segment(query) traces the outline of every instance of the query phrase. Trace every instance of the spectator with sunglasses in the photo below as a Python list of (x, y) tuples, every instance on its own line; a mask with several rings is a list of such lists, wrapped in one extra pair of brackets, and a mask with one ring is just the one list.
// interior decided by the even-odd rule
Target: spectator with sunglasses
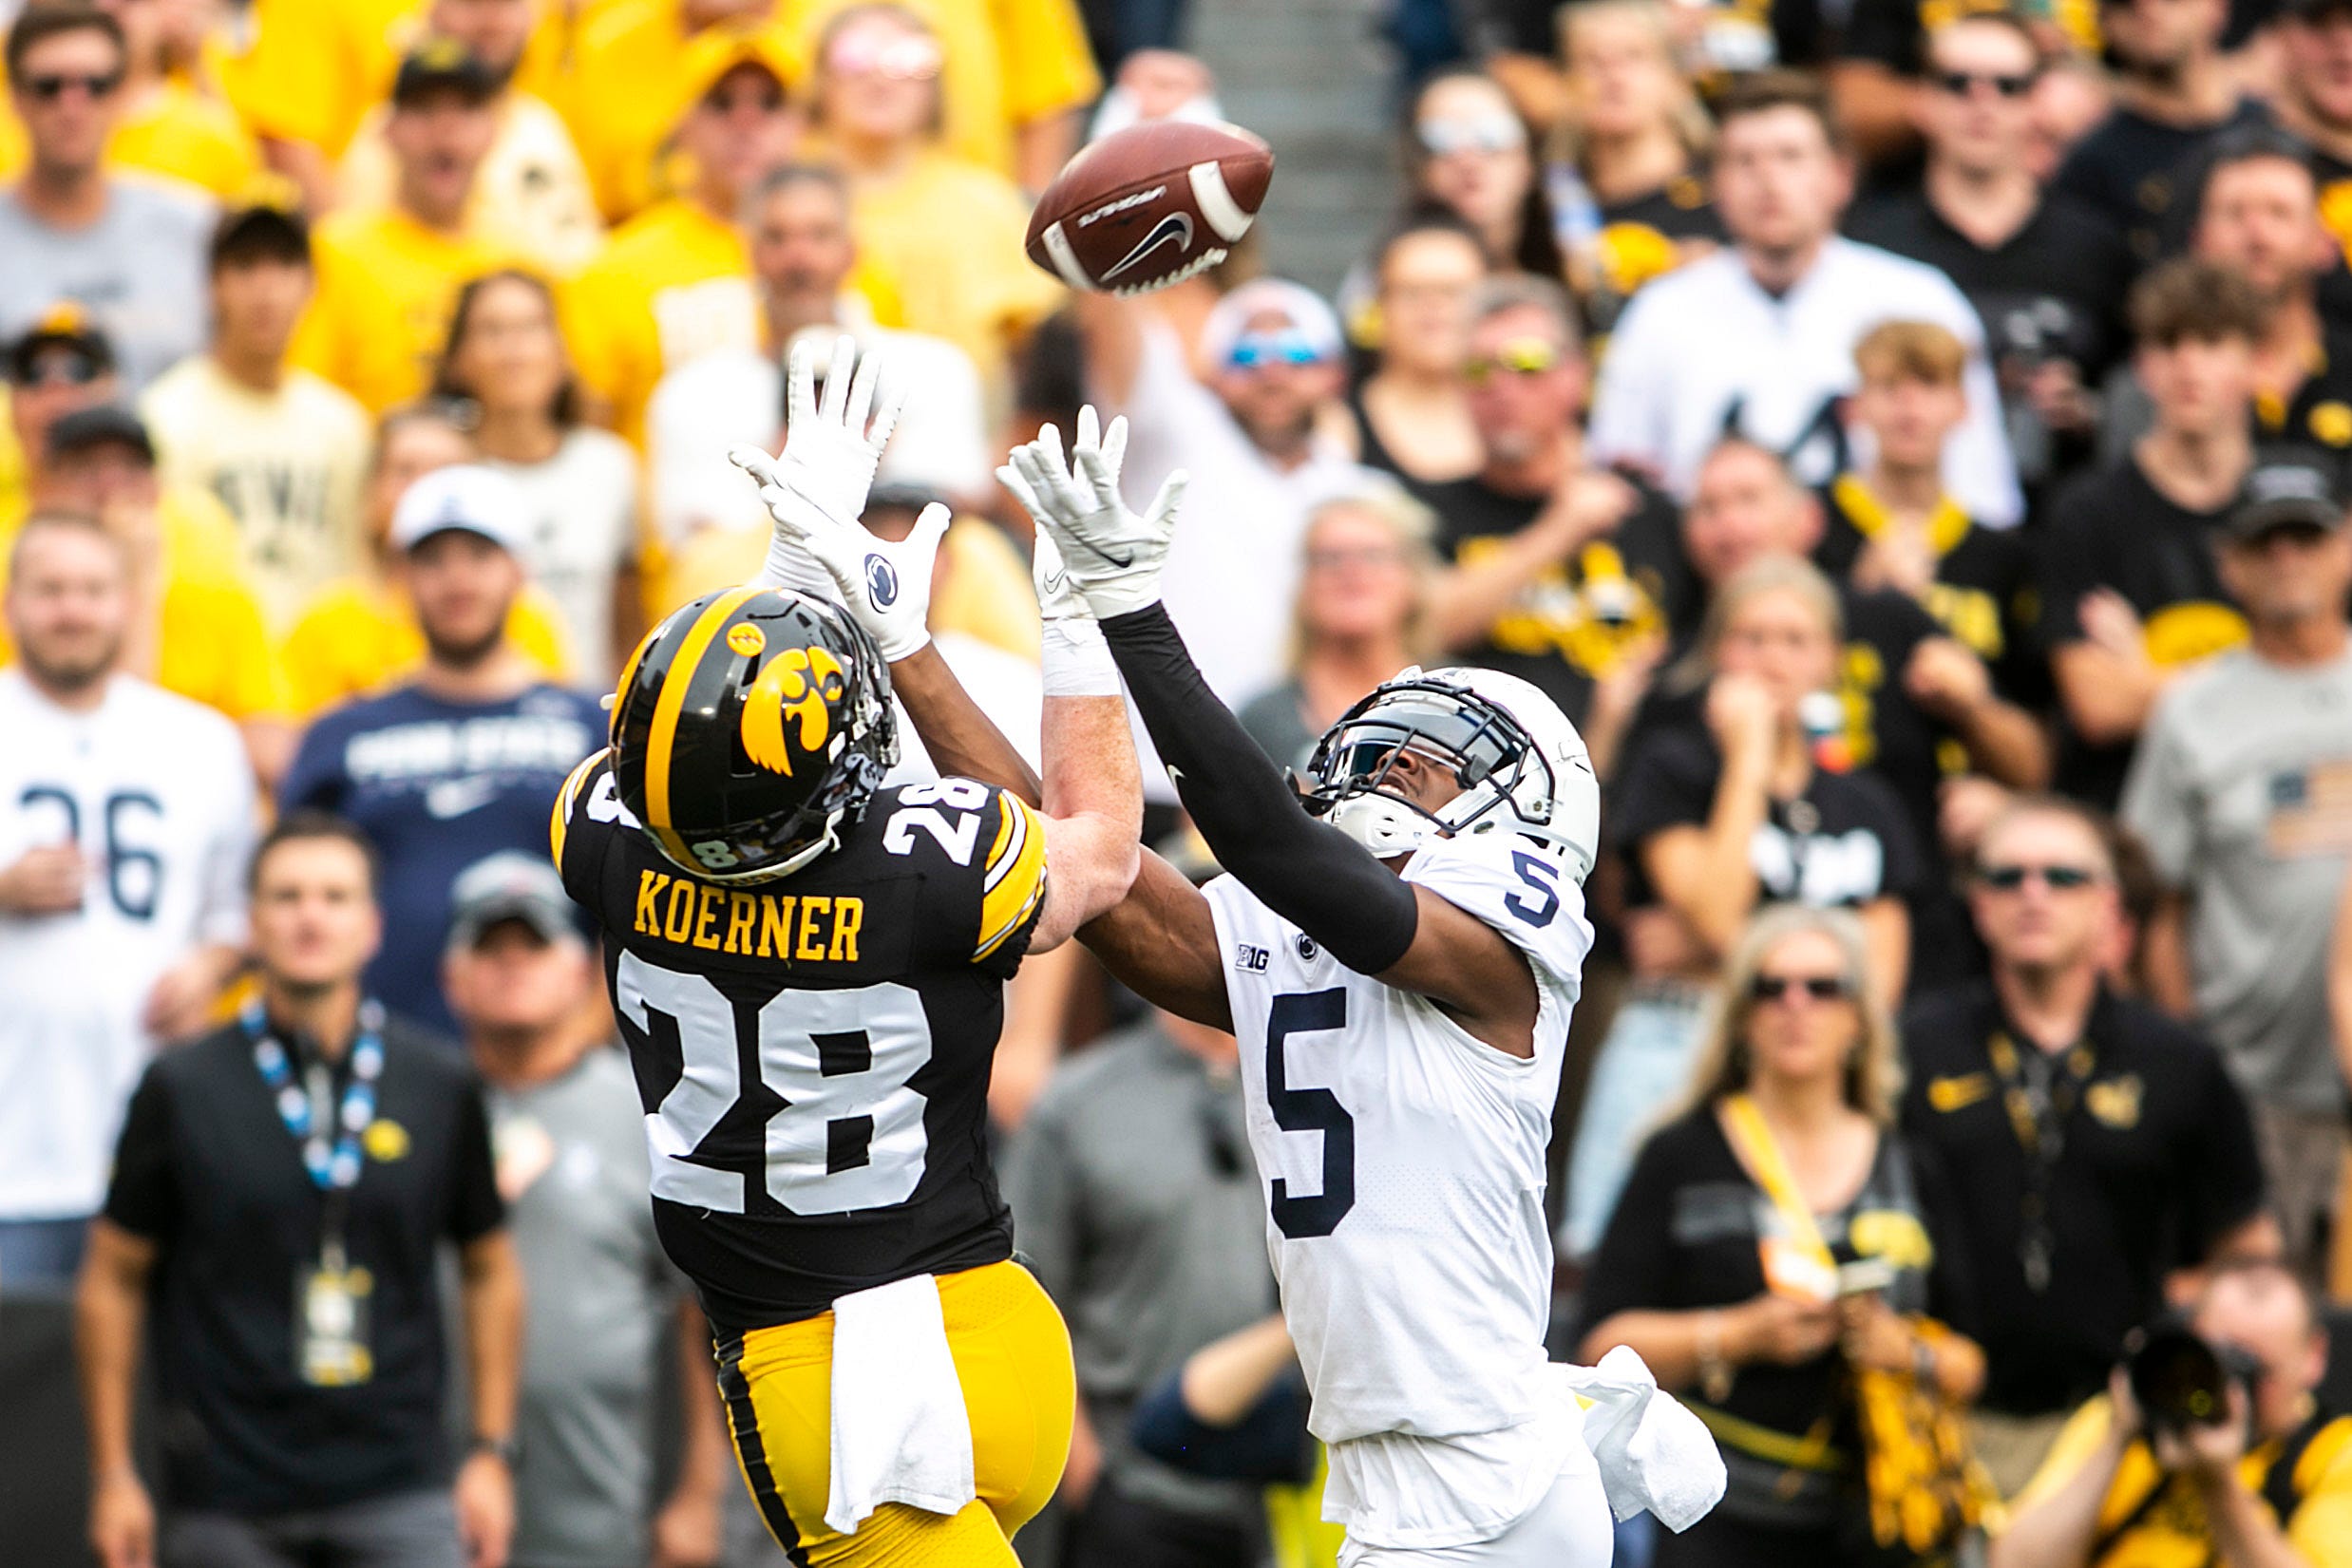
[(1976, 1425), (1977, 1450), (2005, 1496), (2032, 1476), (2072, 1407), (2104, 1388), (2127, 1333), (2163, 1306), (2169, 1276), (2219, 1256), (2277, 1251), (2278, 1230), (2263, 1210), (2264, 1176), (2245, 1100), (2212, 1047), (2160, 1011), (2113, 993), (2104, 976), (2129, 938), (2103, 818), (2060, 796), (2021, 796), (2008, 804), (1980, 836), (1968, 902), (1990, 956), (1989, 976), (1918, 999), (1902, 1019), (1909, 1073), (1902, 1118), (1908, 1135), (1969, 1176), (1944, 1236), (1961, 1237), (1975, 1266), (1988, 1379)]
[(1407, 176), (1413, 204), (1450, 211), (1479, 235), (1491, 268), (1558, 280), (1565, 275), (1565, 266), (1526, 126), (1501, 85), (1474, 67), (1457, 66), (1438, 72), (1424, 84), (1412, 101), (1406, 154)]
[(2248, 1092), (2291, 1261), (2316, 1274), (2336, 1212), (2347, 1148), (2345, 1066), (2339, 1059), (2328, 1014), (2328, 953), (2339, 896), (2352, 860), (2352, 822), (2339, 802), (2352, 786), (2352, 644), (2343, 609), (2352, 587), (2352, 553), (2338, 469), (2320, 452), (2289, 450), (2256, 465), (2228, 520), (2218, 554), (2222, 579), (2248, 620), (2248, 641), (2187, 673), (2159, 697), (2126, 784), (2121, 818), (2149, 847), (2167, 894), (2149, 934), (2149, 968), (2157, 1001), (2178, 1017), (2199, 1019)]
[(1465, 379), (1484, 457), (1478, 473), (1451, 483), (1417, 487), (1439, 519), (1438, 546), (1457, 566), (1433, 601), (1432, 633), (1439, 647), (1536, 683), (1580, 725), (1586, 717), (1596, 681), (1665, 633), (1665, 604), (1682, 590), (1674, 511), (1655, 490), (1593, 461), (1578, 418), (1591, 380), (1568, 297), (1558, 283), (1510, 275), (1489, 282), (1473, 298)]
[(0, 372), (7, 380), (8, 432), (0, 438), (0, 447), (14, 446), (0, 463), (0, 538), (11, 535), (29, 508), (31, 493), (40, 486), (49, 429), (60, 419), (72, 412), (115, 402), (121, 389), (113, 346), (79, 304), (62, 301), (9, 344), (0, 358)]
[(2119, 231), (2109, 218), (2068, 193), (2048, 190), (2025, 165), (2035, 115), (2031, 100), (2041, 72), (2039, 47), (2026, 25), (2009, 11), (1964, 16), (1938, 28), (1926, 41), (1926, 77), (1913, 100), (1913, 115), (1927, 145), (1924, 171), (1916, 181), (1858, 207), (1846, 225), (1849, 236), (1943, 271), (1977, 309), (1998, 375), (2021, 478), (2029, 486), (2048, 477), (2055, 464), (2080, 454), (2094, 429), (2097, 410), (2087, 393), (2112, 356), (2116, 309), (2132, 269)]
[[(1196, 657), (1212, 689), (1230, 705), (1248, 699), (1284, 666), (1283, 632), (1299, 588), (1301, 547), (1309, 518), (1320, 503), (1379, 482), (1327, 433), (1327, 421), (1339, 417), (1343, 346), (1337, 318), (1319, 295), (1293, 281), (1261, 277), (1229, 292), (1207, 312), (1191, 364), (1175, 327), (1148, 301), (1092, 293), (1075, 299), (1089, 396), (1130, 424), (1123, 487), (1132, 504), (1143, 504), (1177, 468), (1190, 475), (1185, 526), (1176, 534), (1162, 586), (1168, 606), (1191, 628)], [(1158, 791), (1157, 769), (1146, 764), (1146, 788)]]
[(1896, 1129), (1901, 1066), (1862, 925), (1847, 913), (1781, 904), (1747, 922), (1730, 957), (1681, 1105), (1644, 1146), (1585, 1281), (1579, 1358), (1592, 1362), (1617, 1345), (1629, 1345), (1715, 1431), (1730, 1478), (1723, 1502), (1690, 1531), (1658, 1540), (1655, 1568), (1765, 1568), (1857, 1562), (1856, 1541), (1867, 1541), (1860, 1437), (1847, 1370), (1862, 1366), (1912, 1373), (1963, 1404), (1983, 1385), (1984, 1355), (1968, 1337), (1976, 1294), (1944, 1167)]
[(25, 171), (0, 198), (0, 337), (21, 334), (61, 300), (77, 300), (96, 317), (113, 343), (125, 380), (134, 391), (201, 344), (205, 315), (204, 251), (217, 214), (209, 201), (187, 186), (114, 175), (105, 169), (106, 147), (120, 117), (128, 58), (123, 31), (113, 16), (84, 5), (28, 6), (9, 29), (5, 54), (12, 105), (28, 135), (28, 158)]
[(1264, 1515), (1254, 1485), (1190, 1475), (1139, 1451), (1130, 1433), (1137, 1406), (1198, 1350), (1262, 1319), (1276, 1303), (1265, 1246), (1266, 1219), (1246, 1141), (1235, 1038), (1158, 1010), (1058, 1068), (1009, 1148), (1003, 1192), (1016, 1218), (1023, 1255), (1069, 1320), (1081, 1403), (1060, 1496), (1070, 1509), (1064, 1568), (1254, 1568), (1263, 1554)]

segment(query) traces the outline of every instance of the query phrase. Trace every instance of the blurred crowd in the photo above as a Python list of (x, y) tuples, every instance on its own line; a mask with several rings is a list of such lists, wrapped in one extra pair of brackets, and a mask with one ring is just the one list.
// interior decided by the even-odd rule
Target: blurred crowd
[[(1337, 280), (1272, 275), (1295, 165), (1223, 266), (1147, 296), (1073, 295), (1022, 255), (1030, 201), (1087, 141), (1147, 120), (1226, 118), (1177, 0), (5, 0), (7, 100), (0, 139), (0, 1302), (79, 1299), (94, 1541), (107, 1568), (184, 1563), (506, 1561), (567, 1568), (774, 1560), (726, 1466), (705, 1331), (649, 1234), (638, 1119), (667, 1086), (618, 1056), (583, 932), (544, 864), (549, 808), (646, 627), (762, 562), (769, 524), (726, 449), (782, 439), (782, 357), (804, 336), (855, 335), (913, 389), (866, 521), (897, 538), (933, 500), (952, 506), (932, 614), (947, 660), (1006, 733), (1034, 752), (1040, 699), (1029, 521), (991, 478), (1004, 449), (1090, 402), (1130, 420), (1129, 500), (1190, 472), (1166, 596), (1208, 679), (1276, 761), (1307, 772), (1323, 729), (1401, 667), (1473, 661), (1533, 680), (1579, 724), (1604, 786), (1604, 856), (1585, 894), (1598, 931), (1556, 1128), (1560, 1355), (1631, 1344), (1716, 1429), (1733, 1470), (1726, 1505), (1686, 1537), (1623, 1531), (1619, 1561), (1692, 1568), (1942, 1561), (1943, 1547), (1857, 1539), (1867, 1370), (1964, 1407), (1999, 1568), (2352, 1566), (2352, 1404), (2332, 1389), (2323, 1322), (2352, 1302), (2352, 0), (1405, 0), (1366, 12), (1392, 44), (1398, 181), (1367, 253)], [(1226, 1037), (1141, 1008), (1071, 948), (1023, 969), (991, 1091), (1019, 1243), (1072, 1325), (1083, 1416), (1060, 1505), (1022, 1540), (1032, 1568), (1329, 1562)], [(2167, 1312), (2244, 1353), (2243, 1412), (2226, 1441), (2152, 1428), (2114, 1368)], [(351, 1283), (307, 1233), (256, 1242), (267, 1188), (374, 1195), (414, 1276)], [(349, 1053), (271, 1052), (255, 990), (350, 997)], [(369, 1042), (449, 1065), (396, 1119), (366, 1075)], [(1204, 877), (1166, 782), (1147, 764), (1150, 835)], [(278, 1367), (239, 1333), (301, 1319), (302, 1365)], [(1792, 1277), (1819, 1242), (1842, 1267), (1829, 1283)]]

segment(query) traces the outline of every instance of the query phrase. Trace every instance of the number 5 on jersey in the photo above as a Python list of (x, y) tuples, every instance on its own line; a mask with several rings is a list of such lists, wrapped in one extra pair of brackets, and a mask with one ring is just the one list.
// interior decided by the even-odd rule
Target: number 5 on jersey
[(1267, 1026), (1265, 1083), (1269, 1105), (1277, 1124), (1286, 1132), (1321, 1134), (1321, 1176), (1318, 1194), (1295, 1197), (1286, 1178), (1276, 1177), (1270, 1183), (1269, 1213), (1285, 1237), (1297, 1241), (1331, 1235), (1355, 1204), (1355, 1122), (1329, 1087), (1291, 1087), (1285, 1048), (1292, 1035), (1345, 1029), (1347, 992), (1335, 988), (1316, 992), (1277, 995), (1272, 1001)]

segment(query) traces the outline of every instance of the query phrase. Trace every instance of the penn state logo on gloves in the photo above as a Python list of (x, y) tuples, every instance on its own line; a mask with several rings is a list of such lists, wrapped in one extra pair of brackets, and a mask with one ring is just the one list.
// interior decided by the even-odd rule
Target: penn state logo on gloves
[(899, 583), (897, 576), (889, 561), (881, 555), (869, 553), (864, 561), (864, 577), (869, 597), (877, 609), (888, 609), (899, 596)]
[(822, 760), (830, 730), (828, 704), (839, 701), (846, 692), (845, 673), (835, 656), (823, 647), (783, 649), (763, 670), (745, 698), (740, 730), (749, 759), (757, 765), (788, 777), (793, 774), (793, 751)]

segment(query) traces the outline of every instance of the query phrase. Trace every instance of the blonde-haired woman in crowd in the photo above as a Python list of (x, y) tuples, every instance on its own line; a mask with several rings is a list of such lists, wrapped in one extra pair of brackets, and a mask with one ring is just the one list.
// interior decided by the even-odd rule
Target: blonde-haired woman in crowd
[(1305, 770), (1318, 736), (1352, 705), (1423, 655), (1430, 588), (1438, 569), (1432, 543), (1435, 520), (1429, 509), (1398, 490), (1383, 486), (1326, 501), (1313, 513), (1302, 541), (1303, 568), (1294, 607), (1291, 676), (1242, 707), (1240, 722), (1276, 764)]
[(1569, 276), (1595, 332), (1604, 334), (1617, 310), (1641, 284), (1713, 249), (1724, 236), (1708, 193), (1706, 161), (1712, 138), (1710, 122), (1678, 59), (1672, 19), (1658, 0), (1593, 0), (1563, 9), (1561, 23), (1568, 109), (1549, 146), (1546, 185)]
[(1928, 1378), (1946, 1398), (1965, 1405), (1982, 1387), (1983, 1355), (1964, 1334), (1975, 1315), (1974, 1288), (1943, 1172), (1894, 1129), (1894, 1106), (1901, 1077), (1894, 1031), (1876, 995), (1863, 927), (1849, 912), (1784, 904), (1761, 912), (1729, 954), (1685, 1101), (1645, 1144), (1585, 1279), (1581, 1358), (1627, 1344), (1715, 1429), (1732, 1479), (1724, 1503), (1686, 1534), (1659, 1541), (1655, 1568), (1819, 1568), (1849, 1561), (1869, 1536), (1851, 1371), (1865, 1366)]

